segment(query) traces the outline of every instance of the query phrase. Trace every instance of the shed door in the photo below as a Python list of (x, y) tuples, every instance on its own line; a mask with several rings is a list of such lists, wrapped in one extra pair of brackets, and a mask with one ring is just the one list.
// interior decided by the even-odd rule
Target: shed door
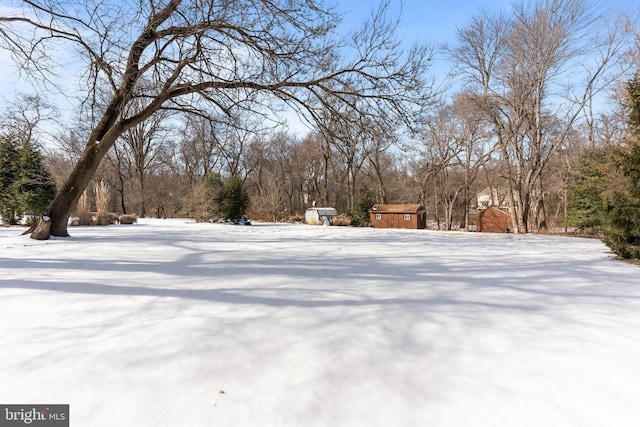
[(390, 228), (396, 228), (397, 226), (397, 215), (395, 214), (390, 214), (389, 217), (390, 220), (389, 223)]

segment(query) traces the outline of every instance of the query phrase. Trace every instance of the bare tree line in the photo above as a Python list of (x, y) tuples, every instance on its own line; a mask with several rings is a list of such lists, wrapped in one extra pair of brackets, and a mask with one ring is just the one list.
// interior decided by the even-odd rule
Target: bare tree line
[(422, 80), (429, 57), (428, 46), (418, 46), (406, 53), (400, 49), (396, 34), (397, 22), (387, 17), (388, 1), (374, 12), (368, 24), (344, 37), (335, 32), (341, 16), (320, 1), (250, 0), (203, 1), (177, 0), (130, 3), (84, 0), (70, 7), (65, 3), (25, 0), (15, 15), (0, 18), (0, 30), (3, 46), (8, 48), (26, 72), (50, 81), (51, 44), (55, 43), (76, 50), (87, 66), (83, 81), (88, 88), (84, 104), (90, 113), (90, 129), (82, 152), (69, 176), (61, 186), (32, 237), (46, 239), (51, 235), (66, 236), (68, 219), (73, 208), (95, 174), (103, 159), (124, 134), (163, 110), (187, 112), (195, 116), (207, 117), (211, 108), (231, 118), (247, 114), (268, 116), (267, 112), (286, 104), (322, 128), (326, 128), (324, 118), (344, 125), (367, 116), (384, 117), (380, 112), (406, 120), (412, 108), (418, 107), (429, 94)]
[[(594, 105), (627, 77), (635, 54), (633, 39), (635, 25), (629, 16), (617, 16), (586, 0), (547, 0), (515, 4), (511, 10), (493, 14), (482, 12), (457, 30), (455, 42), (439, 49), (452, 65), (455, 90), (438, 94), (428, 76), (433, 50), (425, 44), (405, 53), (394, 36), (398, 23), (386, 14), (389, 4), (384, 1), (368, 23), (345, 38), (335, 38), (336, 12), (317, 1), (294, 2), (284, 9), (279, 1), (246, 2), (235, 0), (205, 4), (174, 0), (126, 11), (108, 9), (102, 20), (92, 20), (92, 14), (109, 3), (82, 2), (82, 13), (74, 15), (52, 3), (22, 2), (32, 11), (26, 15), (0, 18), (2, 44), (22, 60), (23, 69), (46, 79), (47, 52), (41, 48), (48, 39), (59, 39), (76, 46), (88, 60), (83, 126), (71, 127), (56, 140), (62, 149), (50, 157), (62, 187), (47, 213), (52, 217), (51, 234), (66, 235), (66, 220), (90, 180), (105, 179), (115, 191), (114, 210), (164, 217), (189, 214), (186, 199), (208, 173), (241, 177), (252, 199), (252, 214), (275, 221), (299, 214), (312, 205), (332, 205), (343, 211), (353, 210), (360, 193), (371, 192), (377, 202), (423, 203), (440, 228), (468, 227), (476, 194), (485, 187), (505, 189), (515, 233), (559, 227), (566, 208), (566, 177), (579, 153), (591, 146), (610, 143), (624, 130), (623, 114), (613, 108), (609, 114), (594, 114)], [(290, 134), (275, 117), (283, 102), (306, 119), (311, 130), (305, 135)], [(139, 33), (133, 40), (124, 39), (121, 30), (129, 25)], [(33, 27), (30, 39), (17, 28)]]

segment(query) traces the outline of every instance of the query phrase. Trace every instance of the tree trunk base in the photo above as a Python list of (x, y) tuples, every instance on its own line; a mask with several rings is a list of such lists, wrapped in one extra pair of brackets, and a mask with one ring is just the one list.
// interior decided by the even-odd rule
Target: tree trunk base
[(31, 233), (30, 238), (36, 240), (49, 240), (51, 235), (50, 231), (51, 227), (51, 222), (48, 216), (43, 216), (39, 218), (39, 219), (35, 227)]

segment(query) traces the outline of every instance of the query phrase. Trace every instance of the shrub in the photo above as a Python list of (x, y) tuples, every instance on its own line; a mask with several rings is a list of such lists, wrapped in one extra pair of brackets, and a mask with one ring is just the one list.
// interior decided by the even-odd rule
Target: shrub
[(184, 200), (184, 214), (189, 217), (194, 219), (197, 222), (204, 222), (211, 219), (213, 211), (212, 202), (208, 196), (206, 187), (204, 182), (195, 185), (191, 190)]
[(335, 217), (332, 222), (333, 225), (340, 226), (350, 226), (352, 223), (351, 219), (347, 216), (345, 215), (342, 215)]
[(133, 214), (123, 214), (119, 216), (119, 220), (120, 224), (132, 224), (137, 223), (137, 215)]

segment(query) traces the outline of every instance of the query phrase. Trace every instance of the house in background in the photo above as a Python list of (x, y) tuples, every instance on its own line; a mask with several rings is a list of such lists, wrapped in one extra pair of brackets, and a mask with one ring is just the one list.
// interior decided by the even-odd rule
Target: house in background
[(500, 187), (488, 187), (477, 194), (477, 208), (479, 212), (490, 207), (494, 207), (499, 209), (508, 211), (510, 209), (510, 205), (508, 195), (508, 188)]
[(426, 211), (423, 205), (417, 204), (375, 204), (370, 211), (370, 223), (373, 228), (394, 228), (417, 229), (426, 229)]

